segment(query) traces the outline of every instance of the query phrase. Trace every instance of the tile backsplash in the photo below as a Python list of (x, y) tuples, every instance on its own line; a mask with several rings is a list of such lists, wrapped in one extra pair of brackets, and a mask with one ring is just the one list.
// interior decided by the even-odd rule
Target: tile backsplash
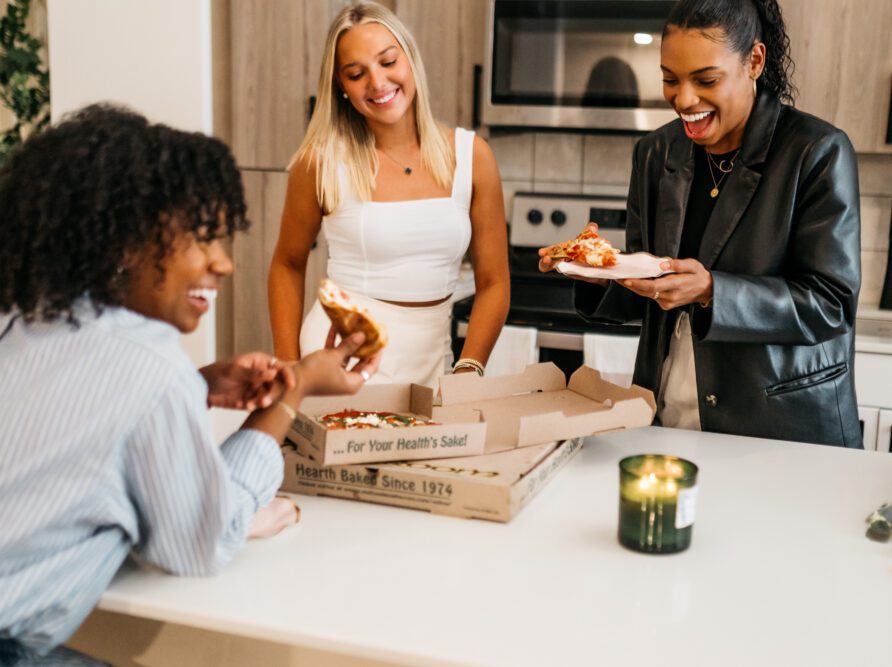
[[(506, 214), (510, 221), (514, 192), (525, 191), (584, 194), (597, 185), (627, 186), (630, 178), (632, 151), (638, 136), (628, 135), (517, 132), (493, 131), (488, 139), (499, 164), (504, 187)], [(889, 250), (890, 226), (892, 219), (892, 155), (863, 154), (858, 156), (862, 218), (862, 287), (859, 304), (861, 308), (877, 308), (882, 290)]]

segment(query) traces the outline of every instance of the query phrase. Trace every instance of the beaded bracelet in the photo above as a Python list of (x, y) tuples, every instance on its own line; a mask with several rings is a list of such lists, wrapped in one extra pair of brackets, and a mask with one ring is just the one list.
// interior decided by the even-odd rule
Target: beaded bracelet
[(452, 369), (453, 373), (460, 368), (468, 368), (472, 369), (480, 376), (484, 376), (485, 370), (483, 364), (472, 358), (461, 358), (454, 364)]

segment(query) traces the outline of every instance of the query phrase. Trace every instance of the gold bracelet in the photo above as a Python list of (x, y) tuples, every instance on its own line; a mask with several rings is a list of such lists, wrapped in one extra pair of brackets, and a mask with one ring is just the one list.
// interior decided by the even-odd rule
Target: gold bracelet
[(277, 406), (281, 407), (290, 418), (292, 422), (297, 418), (297, 411), (289, 405), (282, 400), (281, 400), (276, 403)]
[(699, 302), (700, 307), (705, 309), (711, 307), (713, 299), (711, 296), (707, 301), (703, 302)]

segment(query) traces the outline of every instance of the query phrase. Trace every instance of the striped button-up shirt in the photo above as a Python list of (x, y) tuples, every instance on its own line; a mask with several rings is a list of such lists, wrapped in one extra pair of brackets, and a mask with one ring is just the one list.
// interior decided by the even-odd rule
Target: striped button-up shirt
[(208, 423), (206, 384), (180, 346), (180, 335), (174, 327), (121, 308), (108, 309), (98, 318), (86, 306), (77, 311), (82, 325), (76, 329), (64, 322), (25, 324), (20, 316), (0, 315), (0, 637), (13, 638), (40, 654), (65, 641), (92, 609), (129, 552), (173, 574), (196, 576), (215, 574), (243, 543), (254, 511), (271, 500), (282, 480), (283, 466), (277, 443), (267, 433), (240, 429), (219, 447), (212, 441)]

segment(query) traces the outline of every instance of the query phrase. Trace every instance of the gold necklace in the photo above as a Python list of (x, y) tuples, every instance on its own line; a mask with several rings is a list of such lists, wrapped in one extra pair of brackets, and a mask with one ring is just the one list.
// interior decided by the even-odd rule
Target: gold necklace
[(404, 174), (408, 176), (413, 173), (412, 167), (405, 165), (398, 161), (389, 154), (379, 147), (376, 147), (378, 151), (383, 154), (403, 170)]
[[(709, 192), (712, 198), (716, 198), (719, 193), (719, 187), (727, 176), (733, 169), (735, 161), (740, 151), (739, 148), (729, 160), (723, 159), (717, 165), (714, 161), (710, 153), (704, 149), (706, 153), (710, 175), (714, 185), (713, 189)], [(716, 180), (713, 169), (713, 165), (722, 175)], [(728, 162), (728, 166), (724, 167), (726, 162)]]

